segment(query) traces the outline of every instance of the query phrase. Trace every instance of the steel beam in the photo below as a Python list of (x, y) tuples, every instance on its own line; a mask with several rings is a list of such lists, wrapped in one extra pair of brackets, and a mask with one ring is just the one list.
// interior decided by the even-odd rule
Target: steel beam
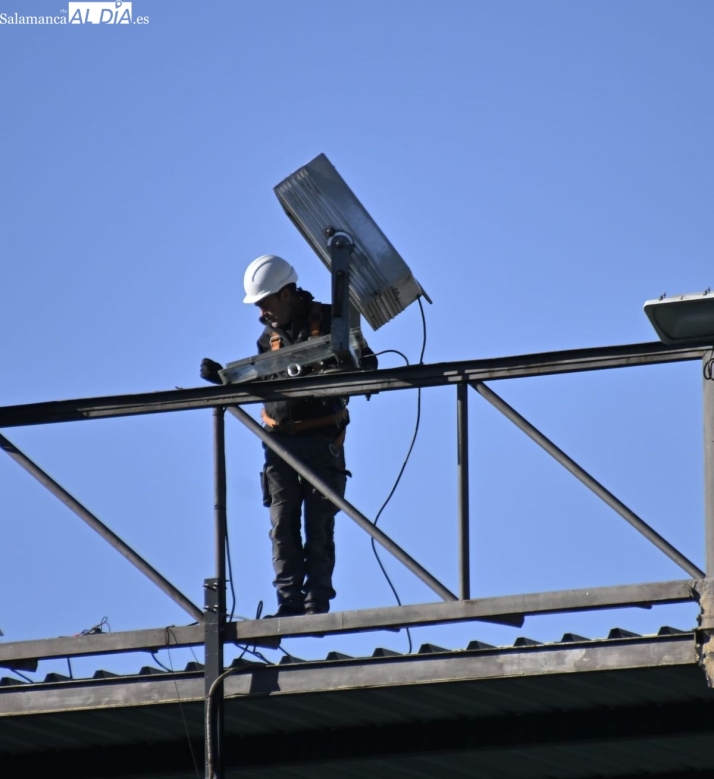
[(714, 375), (711, 370), (714, 363), (714, 351), (708, 351), (703, 359), (703, 411), (704, 433), (704, 476), (705, 498), (705, 534), (706, 568), (708, 577), (714, 576)]
[[(507, 615), (533, 616), (541, 614), (579, 612), (612, 608), (638, 607), (698, 601), (709, 580), (680, 580), (666, 582), (503, 596), (464, 601), (409, 605), (309, 616), (235, 622), (226, 624), (225, 640), (230, 642), (248, 644), (283, 637), (352, 633), (384, 629), (475, 621), (488, 621)], [(204, 627), (197, 625), (27, 641), (0, 643), (0, 664), (5, 665), (24, 659), (46, 659), (157, 650), (168, 647), (200, 646), (204, 641)]]
[(267, 432), (244, 411), (239, 408), (229, 408), (230, 412), (265, 444), (269, 448), (279, 455), (282, 459), (325, 496), (339, 509), (353, 520), (377, 542), (413, 573), (433, 591), (445, 600), (456, 600), (456, 596), (383, 532), (351, 504), (339, 495), (307, 465), (296, 457), (272, 435)]
[(646, 538), (691, 576), (695, 578), (705, 578), (705, 573), (619, 500), (580, 466), (487, 386), (480, 382), (475, 382), (470, 385), (482, 396), (587, 487)]
[(495, 617), (519, 615), (523, 617), (552, 613), (565, 613), (637, 606), (644, 607), (660, 604), (695, 602), (699, 597), (699, 588), (703, 585), (702, 581), (683, 580), (670, 582), (560, 591), (507, 596), (442, 603), (410, 605), (292, 618), (269, 620), (270, 626), (263, 620), (236, 623), (236, 642), (248, 643), (260, 637), (273, 636), (286, 637), (358, 632), (380, 629), (483, 620), (490, 621)]
[(470, 549), (469, 516), (469, 463), (468, 440), (468, 386), (460, 383), (457, 387), (457, 464), (459, 541), (459, 559), (460, 599), (465, 600), (470, 599)]
[(198, 622), (203, 620), (203, 612), (135, 551), (78, 501), (5, 437), (0, 434), (0, 449), (4, 450), (9, 456), (31, 475), (121, 554), (140, 571)]
[(501, 380), (531, 376), (539, 376), (697, 360), (705, 354), (704, 348), (672, 347), (657, 342), (651, 343), (563, 351), (499, 358), (410, 366), (383, 370), (310, 376), (293, 379), (222, 386), (57, 401), (0, 407), (0, 428), (148, 414), (318, 396), (359, 395), (419, 387), (440, 386), (467, 381)]
[(198, 646), (204, 644), (204, 631), (203, 624), (187, 626), (172, 626), (132, 631), (127, 631), (32, 640), (0, 643), (0, 665), (5, 665), (15, 659), (45, 659), (139, 652), (154, 652), (164, 648)]

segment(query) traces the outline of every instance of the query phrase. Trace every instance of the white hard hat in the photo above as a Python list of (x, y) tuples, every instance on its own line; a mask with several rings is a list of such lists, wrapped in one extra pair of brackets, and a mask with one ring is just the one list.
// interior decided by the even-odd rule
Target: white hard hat
[(262, 255), (249, 264), (245, 272), (244, 279), (244, 287), (246, 295), (242, 301), (247, 304), (255, 303), (264, 298), (279, 291), (288, 284), (296, 283), (298, 278), (296, 271), (287, 261), (278, 256), (272, 255)]

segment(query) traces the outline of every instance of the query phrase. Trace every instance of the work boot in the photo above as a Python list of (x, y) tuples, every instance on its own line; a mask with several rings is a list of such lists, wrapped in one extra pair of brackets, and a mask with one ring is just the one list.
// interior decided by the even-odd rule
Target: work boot
[(329, 612), (329, 603), (310, 602), (305, 604), (304, 614), (309, 615), (325, 614)]
[(267, 615), (263, 618), (281, 618), (301, 615), (305, 613), (303, 605), (291, 603), (283, 603), (279, 605), (276, 614)]

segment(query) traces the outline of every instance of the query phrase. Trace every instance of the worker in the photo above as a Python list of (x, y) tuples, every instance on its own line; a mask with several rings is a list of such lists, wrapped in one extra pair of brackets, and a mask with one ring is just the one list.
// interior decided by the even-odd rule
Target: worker
[[(262, 473), (264, 504), (270, 508), (272, 555), (278, 604), (277, 617), (327, 613), (335, 594), (332, 579), (335, 562), (334, 525), (337, 508), (265, 444), (265, 465)], [(261, 413), (264, 427), (333, 489), (340, 497), (344, 496), (348, 472), (345, 465), (344, 440), (349, 418), (346, 398), (332, 396), (289, 400), (266, 403)], [(244, 275), (245, 303), (257, 305), (264, 330), (257, 342), (259, 354), (306, 340), (310, 337), (329, 334), (331, 327), (331, 306), (314, 301), (313, 295), (297, 286), (298, 274), (287, 261), (275, 255), (262, 255), (249, 265)], [(222, 365), (205, 358), (201, 365), (201, 378), (221, 384), (218, 374)], [(362, 351), (362, 368), (373, 369), (377, 367), (377, 357), (367, 348)], [(301, 535), (301, 513), (305, 540)]]

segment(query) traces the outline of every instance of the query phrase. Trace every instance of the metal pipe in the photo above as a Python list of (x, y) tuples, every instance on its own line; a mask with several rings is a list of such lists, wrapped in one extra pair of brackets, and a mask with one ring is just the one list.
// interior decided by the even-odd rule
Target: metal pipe
[(201, 610), (177, 589), (154, 568), (103, 523), (6, 438), (0, 434), (0, 447), (14, 460), (103, 538), (189, 614), (196, 621), (203, 622), (204, 616)]
[(500, 397), (481, 382), (474, 382), (470, 385), (520, 429), (615, 511), (684, 570), (694, 578), (704, 578), (704, 572), (682, 554), (582, 468), (545, 436), (526, 420)]
[(707, 576), (714, 577), (714, 375), (712, 375), (712, 368), (714, 357), (714, 351), (710, 351), (703, 357), (703, 406), (704, 440), (704, 476), (705, 498), (705, 543)]
[(469, 466), (468, 443), (468, 386), (462, 383), (457, 385), (457, 464), (459, 531), (459, 563), (460, 585), (460, 598), (467, 601), (470, 597), (469, 523)]
[(276, 440), (276, 436), (267, 432), (244, 411), (240, 408), (230, 407), (229, 411), (264, 443), (269, 448), (277, 454), (289, 465), (347, 515), (445, 601), (457, 600), (456, 596), (434, 577), (352, 505), (336, 493), (332, 488), (304, 463), (293, 455), (286, 447)]

